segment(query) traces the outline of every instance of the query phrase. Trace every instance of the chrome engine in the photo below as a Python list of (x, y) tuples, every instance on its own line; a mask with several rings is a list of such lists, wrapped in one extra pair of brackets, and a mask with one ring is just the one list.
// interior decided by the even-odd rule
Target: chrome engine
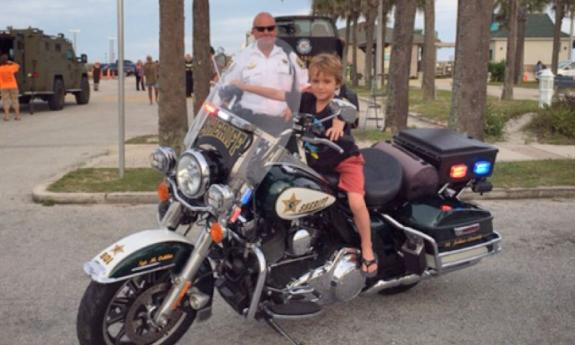
[(333, 254), (326, 264), (311, 271), (305, 274), (287, 286), (287, 291), (288, 295), (303, 297), (308, 300), (322, 305), (348, 301), (356, 297), (362, 290), (365, 284), (365, 278), (361, 271), (359, 263), (360, 259), (360, 251), (354, 248), (343, 248)]

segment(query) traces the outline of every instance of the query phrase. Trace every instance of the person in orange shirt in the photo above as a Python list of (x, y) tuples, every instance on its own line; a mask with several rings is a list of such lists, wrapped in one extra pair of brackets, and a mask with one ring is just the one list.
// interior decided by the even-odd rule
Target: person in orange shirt
[(17, 73), (20, 67), (17, 63), (9, 60), (7, 55), (2, 55), (0, 58), (0, 97), (1, 95), (4, 111), (4, 121), (9, 121), (10, 117), (10, 106), (14, 107), (15, 115), (15, 120), (20, 120), (20, 110), (18, 96), (19, 92), (17, 82), (14, 74)]

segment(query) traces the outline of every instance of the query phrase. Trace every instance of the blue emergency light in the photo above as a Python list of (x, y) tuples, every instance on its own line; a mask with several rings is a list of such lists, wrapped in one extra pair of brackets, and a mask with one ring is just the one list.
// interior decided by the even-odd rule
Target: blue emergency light
[(488, 175), (491, 171), (492, 164), (488, 161), (477, 161), (474, 166), (473, 170), (475, 174), (479, 176), (483, 176)]

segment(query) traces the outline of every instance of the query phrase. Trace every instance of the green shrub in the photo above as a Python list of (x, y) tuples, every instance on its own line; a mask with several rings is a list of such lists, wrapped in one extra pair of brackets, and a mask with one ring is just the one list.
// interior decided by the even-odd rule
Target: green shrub
[(488, 70), (491, 74), (491, 81), (498, 82), (502, 82), (504, 81), (505, 71), (505, 61), (494, 63), (496, 62), (490, 62), (488, 66)]
[(575, 139), (575, 97), (565, 96), (556, 102), (550, 107), (546, 107), (539, 110), (537, 114), (528, 126), (528, 128), (535, 132), (540, 139), (548, 138), (552, 136), (559, 135), (569, 139)]
[(489, 102), (486, 106), (485, 115), (485, 123), (484, 132), (486, 136), (494, 139), (498, 139), (502, 138), (506, 121), (506, 116), (495, 109)]

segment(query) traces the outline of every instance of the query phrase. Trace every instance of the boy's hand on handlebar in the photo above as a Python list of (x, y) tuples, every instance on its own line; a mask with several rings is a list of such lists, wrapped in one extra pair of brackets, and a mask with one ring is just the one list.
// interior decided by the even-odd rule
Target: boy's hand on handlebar
[(343, 134), (344, 125), (345, 127), (345, 122), (340, 120), (336, 118), (335, 117), (332, 121), (332, 127), (327, 130), (326, 132), (326, 136), (332, 141), (336, 141), (342, 137), (344, 133)]

